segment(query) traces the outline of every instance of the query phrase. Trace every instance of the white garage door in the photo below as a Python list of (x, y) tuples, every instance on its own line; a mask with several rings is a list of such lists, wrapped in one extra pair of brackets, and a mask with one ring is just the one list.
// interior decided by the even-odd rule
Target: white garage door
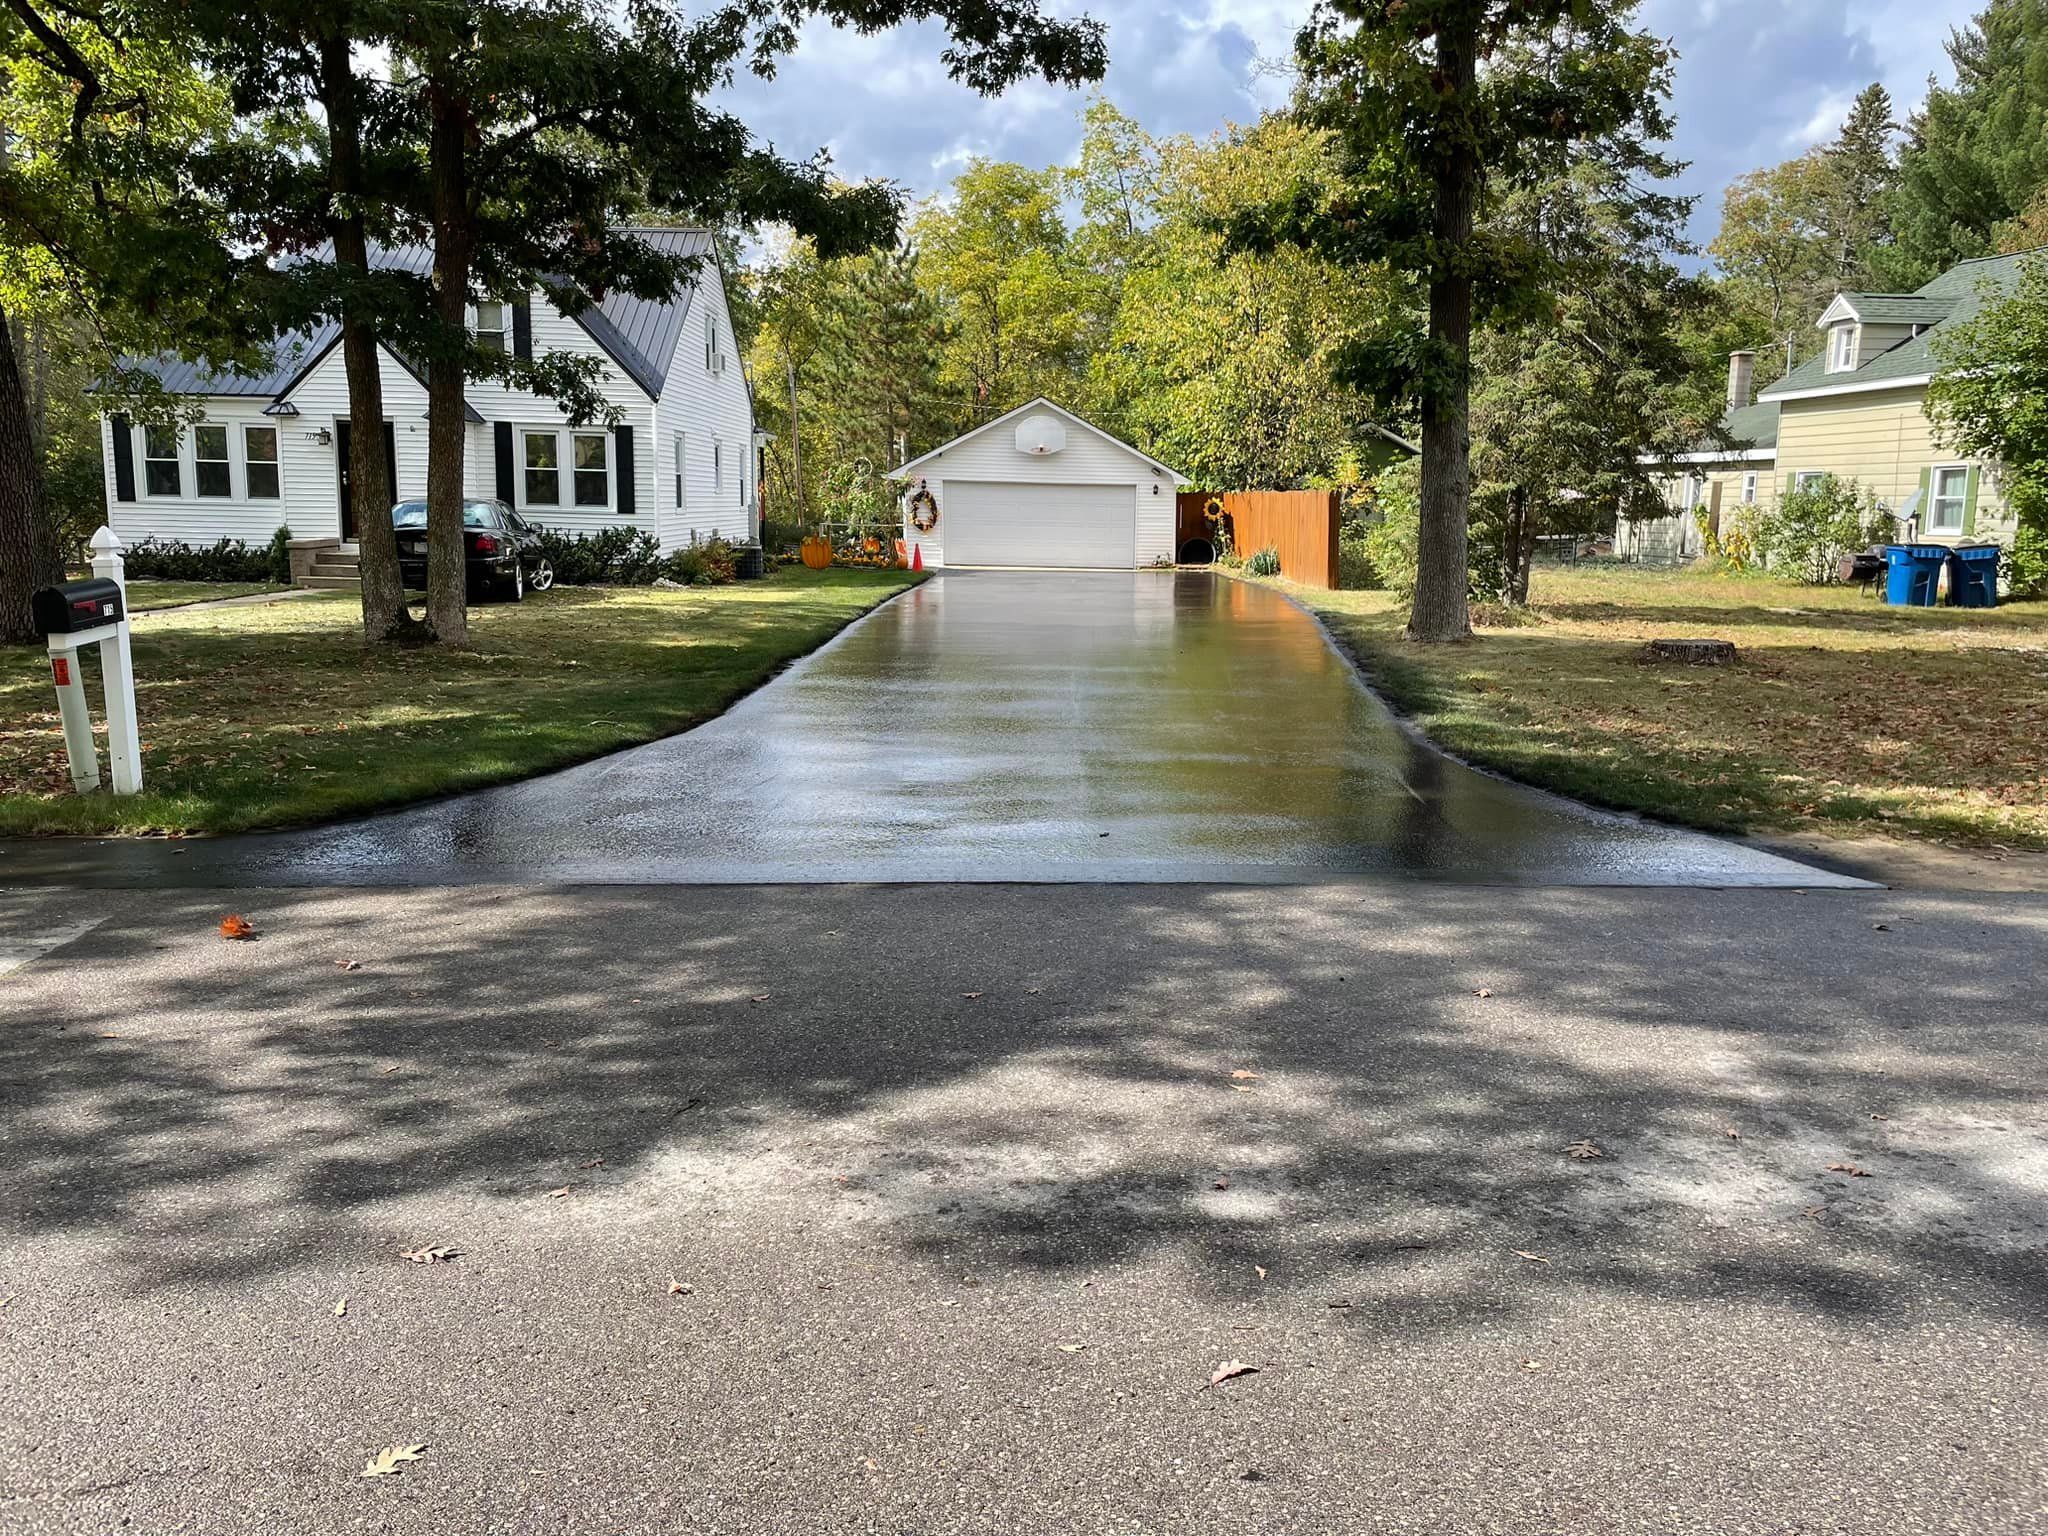
[(1136, 565), (1136, 502), (1134, 486), (1003, 483), (946, 480), (942, 530), (944, 560), (947, 565), (1088, 567), (1130, 569)]

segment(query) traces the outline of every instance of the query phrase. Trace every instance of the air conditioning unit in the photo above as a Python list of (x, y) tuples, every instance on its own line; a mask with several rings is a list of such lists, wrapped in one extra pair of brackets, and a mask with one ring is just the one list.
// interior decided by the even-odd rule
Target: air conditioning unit
[(726, 366), (726, 357), (722, 354), (714, 354), (711, 359), (709, 370), (712, 376), (722, 376)]

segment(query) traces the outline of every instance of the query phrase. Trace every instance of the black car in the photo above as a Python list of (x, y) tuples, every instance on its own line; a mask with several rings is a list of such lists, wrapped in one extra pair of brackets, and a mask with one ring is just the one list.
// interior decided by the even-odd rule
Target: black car
[[(555, 580), (551, 564), (542, 552), (539, 531), (502, 502), (494, 499), (474, 499), (463, 502), (464, 537), (467, 548), (467, 586), (471, 594), (504, 596), (518, 602), (528, 586), (545, 592)], [(427, 568), (427, 504), (423, 501), (406, 501), (393, 507), (402, 582), (410, 589), (425, 589)]]

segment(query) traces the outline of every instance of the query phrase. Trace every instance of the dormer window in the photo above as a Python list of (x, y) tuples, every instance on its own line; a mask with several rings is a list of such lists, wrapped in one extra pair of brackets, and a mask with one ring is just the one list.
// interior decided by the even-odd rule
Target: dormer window
[(1858, 327), (1852, 323), (1834, 325), (1830, 332), (1827, 371), (1833, 373), (1853, 371), (1857, 366), (1857, 353)]

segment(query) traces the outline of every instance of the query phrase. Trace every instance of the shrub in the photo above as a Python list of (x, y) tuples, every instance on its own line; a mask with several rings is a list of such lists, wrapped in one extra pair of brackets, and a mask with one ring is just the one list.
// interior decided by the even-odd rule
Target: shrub
[(1775, 508), (1754, 516), (1754, 540), (1767, 568), (1790, 575), (1813, 585), (1835, 581), (1840, 558), (1890, 534), (1891, 517), (1878, 509), (1874, 497), (1866, 496), (1857, 482), (1828, 476), (1784, 495)]
[(1366, 527), (1359, 541), (1378, 583), (1404, 600), (1413, 596), (1419, 534), (1419, 466), (1411, 459), (1389, 466), (1375, 481), (1374, 494), (1378, 520)]
[(1380, 577), (1372, 561), (1366, 531), (1362, 528), (1355, 531), (1348, 526), (1340, 528), (1338, 552), (1339, 588), (1345, 590), (1371, 590), (1381, 586)]
[[(210, 546), (197, 547), (149, 536), (124, 551), (125, 573), (130, 579), (260, 583), (273, 581), (273, 552), (281, 547), (279, 539), (289, 537), (282, 527), (266, 547), (252, 548), (242, 541), (223, 537)], [(288, 553), (281, 585), (290, 582)]]
[(290, 551), (291, 534), (288, 526), (280, 525), (275, 531), (269, 543), (266, 553), (268, 565), (268, 580), (274, 585), (289, 586), (293, 579)]
[(1266, 546), (1253, 554), (1245, 561), (1245, 568), (1248, 574), (1264, 577), (1278, 577), (1281, 573), (1281, 564), (1276, 547)]
[(2005, 575), (2014, 596), (2048, 596), (2048, 486), (2033, 476), (2010, 475), (2006, 488), (2008, 500), (2017, 520), (2016, 538), (2004, 558)]
[(593, 534), (566, 534), (554, 529), (541, 529), (541, 549), (554, 568), (558, 585), (648, 586), (660, 578), (687, 584), (722, 584), (736, 580), (737, 566), (733, 547), (720, 537), (662, 555), (656, 538), (643, 530), (612, 526)]

